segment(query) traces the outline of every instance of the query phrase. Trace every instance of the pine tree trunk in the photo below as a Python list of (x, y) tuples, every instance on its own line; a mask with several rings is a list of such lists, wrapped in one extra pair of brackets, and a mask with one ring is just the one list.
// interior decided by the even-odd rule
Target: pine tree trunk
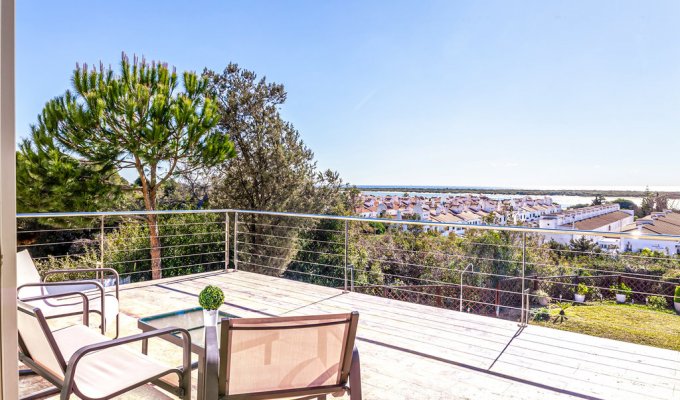
[(157, 221), (157, 215), (152, 214), (147, 216), (147, 222), (149, 230), (150, 240), (150, 247), (151, 265), (152, 279), (162, 279), (161, 251), (161, 245)]
[[(157, 220), (157, 215), (149, 213), (146, 217), (149, 230), (150, 247), (151, 265), (152, 279), (162, 279), (161, 245)], [(149, 166), (150, 170), (150, 179), (147, 180), (141, 161), (138, 157), (135, 157), (135, 164), (140, 178), (144, 203), (145, 207), (147, 211), (156, 211), (157, 192), (156, 169), (157, 165), (153, 164)]]

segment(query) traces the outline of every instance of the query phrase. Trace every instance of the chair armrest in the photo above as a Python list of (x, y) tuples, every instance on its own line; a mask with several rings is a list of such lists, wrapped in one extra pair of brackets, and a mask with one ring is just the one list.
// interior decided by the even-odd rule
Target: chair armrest
[[(48, 282), (30, 283), (22, 285), (17, 288), (17, 294), (23, 287), (38, 287), (61, 286), (71, 286), (75, 284), (91, 285), (96, 287), (99, 291), (101, 304), (100, 305), (100, 310), (102, 318), (103, 319), (105, 315), (105, 291), (103, 286), (101, 283), (94, 281), (65, 281), (61, 282)], [(103, 321), (102, 324), (103, 327)]]
[[(61, 286), (72, 286), (76, 284), (89, 285), (93, 286), (98, 289), (103, 299), (104, 293), (104, 287), (100, 283), (93, 281), (64, 281), (62, 282), (40, 282), (23, 284), (17, 288), (17, 294), (22, 289), (26, 287), (38, 287)], [(73, 292), (76, 293), (83, 293), (81, 292)]]
[[(68, 297), (78, 295), (82, 297), (83, 311), (83, 325), (89, 325), (89, 298), (84, 293), (80, 292), (67, 292), (65, 293), (31, 297), (25, 298), (18, 298), (18, 300), (26, 302), (30, 301), (47, 299), (64, 297)], [(59, 307), (59, 305), (54, 305), (54, 307)]]
[[(77, 268), (79, 269), (56, 270), (50, 270), (45, 273), (44, 276), (46, 278), (51, 275), (63, 274), (77, 272), (108, 272), (114, 276), (116, 294), (116, 298), (119, 298), (119, 291), (120, 279), (118, 271), (112, 268)], [(79, 280), (77, 281), (69, 281), (72, 282), (84, 282)]]
[(183, 366), (183, 373), (191, 373), (191, 339), (188, 330), (175, 327), (169, 327), (151, 331), (116, 339), (85, 346), (76, 351), (69, 360), (65, 374), (64, 383), (62, 389), (62, 393), (66, 392), (70, 393), (73, 387), (75, 375), (79, 361), (85, 356), (94, 352), (152, 338), (170, 334), (178, 332), (182, 334)]

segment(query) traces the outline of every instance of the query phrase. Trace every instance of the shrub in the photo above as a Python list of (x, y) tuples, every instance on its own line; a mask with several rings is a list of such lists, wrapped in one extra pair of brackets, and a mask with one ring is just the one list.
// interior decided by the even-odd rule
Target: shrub
[(576, 291), (577, 294), (582, 295), (586, 295), (590, 293), (591, 291), (591, 290), (588, 286), (583, 283), (579, 283), (577, 286)]
[(544, 307), (532, 311), (533, 315), (533, 320), (538, 321), (548, 321), (550, 318), (550, 313), (548, 309)]
[(666, 271), (665, 271), (662, 276), (662, 280), (667, 281), (676, 282), (680, 281), (680, 269), (670, 269)]
[(679, 303), (680, 303), (680, 286), (676, 286), (674, 294), (674, 302)]
[(220, 288), (216, 286), (208, 285), (200, 292), (199, 297), (199, 303), (201, 307), (207, 310), (216, 310), (223, 304), (225, 296), (223, 292)]
[(610, 286), (610, 290), (614, 291), (617, 294), (625, 294), (628, 299), (630, 297), (632, 293), (632, 289), (627, 285), (623, 282), (622, 281), (619, 285), (615, 284)]
[[(93, 247), (85, 247), (82, 254), (59, 257), (48, 256), (46, 259), (34, 260), (39, 273), (44, 277), (44, 273), (51, 270), (67, 271), (72, 269), (97, 268), (99, 264), (99, 256)], [(83, 273), (67, 272), (63, 274), (52, 275), (48, 277), (47, 281), (79, 280), (95, 278), (92, 273)]]
[(546, 292), (542, 290), (537, 290), (533, 292), (533, 294), (534, 298), (537, 303), (543, 298), (550, 299), (550, 297), (547, 292)]
[(651, 308), (657, 310), (662, 310), (666, 308), (668, 304), (664, 296), (649, 296), (647, 300), (647, 305)]

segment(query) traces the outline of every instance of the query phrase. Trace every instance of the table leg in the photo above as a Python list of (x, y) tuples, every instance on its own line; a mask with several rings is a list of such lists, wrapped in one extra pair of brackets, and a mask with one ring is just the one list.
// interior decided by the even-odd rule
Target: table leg
[(142, 342), (142, 352), (144, 355), (148, 355), (148, 339), (143, 339)]

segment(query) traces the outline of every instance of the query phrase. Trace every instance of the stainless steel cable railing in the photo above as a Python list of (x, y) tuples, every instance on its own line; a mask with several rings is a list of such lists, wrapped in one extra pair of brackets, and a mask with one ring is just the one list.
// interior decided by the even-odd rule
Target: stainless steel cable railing
[[(630, 301), (643, 305), (652, 297), (665, 298), (669, 310), (673, 302), (673, 290), (680, 282), (680, 260), (676, 255), (613, 253), (592, 248), (582, 249), (551, 245), (549, 238), (570, 237), (610, 238), (680, 242), (680, 236), (538, 228), (515, 226), (478, 225), (259, 211), (221, 209), (203, 210), (19, 214), (18, 250), (27, 249), (42, 268), (69, 267), (86, 264), (117, 269), (122, 277), (134, 281), (151, 279), (154, 261), (160, 264), (163, 277), (224, 269), (243, 270), (293, 279), (371, 295), (518, 321), (524, 325), (530, 322), (541, 301), (547, 297), (553, 302), (570, 301), (576, 290), (587, 291), (593, 300), (612, 301), (617, 287), (630, 287), (626, 293)], [(157, 215), (158, 246), (151, 245), (146, 215)], [(445, 233), (434, 232), (440, 226)]]

